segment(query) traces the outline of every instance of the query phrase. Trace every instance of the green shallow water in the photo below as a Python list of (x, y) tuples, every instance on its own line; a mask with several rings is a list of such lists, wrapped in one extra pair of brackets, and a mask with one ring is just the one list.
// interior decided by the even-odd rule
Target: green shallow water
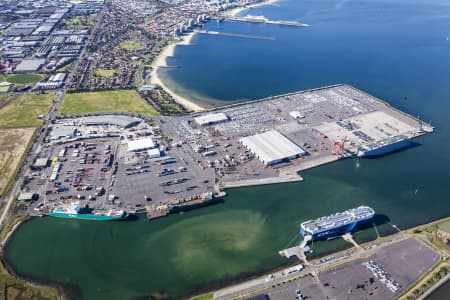
[[(416, 176), (410, 176), (411, 182), (402, 184), (393, 178), (400, 178), (409, 172), (408, 168), (395, 167), (419, 147), (377, 160), (361, 160), (351, 159), (306, 172), (304, 182), (230, 190), (225, 203), (150, 222), (141, 216), (137, 221), (120, 222), (95, 222), (57, 219), (48, 217), (35, 219), (22, 225), (13, 236), (7, 249), (7, 260), (17, 272), (32, 278), (70, 284), (80, 287), (79, 295), (85, 299), (127, 299), (159, 292), (176, 297), (192, 292), (200, 288), (212, 288), (231, 280), (257, 272), (266, 271), (289, 262), (278, 256), (277, 251), (299, 242), (298, 227), (301, 221), (335, 212), (364, 203), (373, 207), (379, 214), (387, 216), (392, 224), (402, 228), (446, 215), (450, 207), (447, 201), (441, 201), (439, 206), (427, 206), (420, 191), (415, 193)], [(313, 244), (317, 254), (322, 254), (349, 246), (339, 238), (331, 241)], [(365, 176), (364, 173), (372, 168), (387, 168), (390, 164), (393, 171), (387, 176)], [(355, 235), (358, 240), (363, 241), (376, 237), (375, 229), (369, 228)], [(376, 226), (381, 235), (395, 231), (389, 223)], [(373, 180), (369, 187), (366, 180)]]

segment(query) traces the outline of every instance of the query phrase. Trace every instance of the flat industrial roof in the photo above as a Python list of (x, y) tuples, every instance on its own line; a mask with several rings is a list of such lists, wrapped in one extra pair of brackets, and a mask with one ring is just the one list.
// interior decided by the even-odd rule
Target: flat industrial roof
[(224, 113), (217, 113), (213, 114), (209, 114), (205, 115), (195, 118), (195, 121), (200, 125), (205, 125), (212, 124), (225, 121), (229, 119), (228, 118)]
[(160, 156), (161, 153), (159, 149), (158, 148), (155, 148), (147, 150), (148, 155), (151, 157), (156, 156)]
[(48, 164), (49, 159), (47, 158), (38, 158), (34, 164), (33, 166), (36, 167), (46, 167)]
[(305, 154), (305, 151), (291, 141), (279, 132), (275, 130), (271, 130), (263, 133), (241, 138), (240, 142), (245, 146), (267, 165), (273, 164), (285, 159), (288, 159), (296, 156)]
[(45, 63), (45, 59), (25, 59), (21, 61), (16, 68), (15, 71), (24, 71), (29, 72), (38, 71)]
[(100, 116), (88, 116), (83, 118), (83, 123), (88, 126), (90, 125), (94, 125), (105, 124), (114, 125), (125, 128), (131, 127), (132, 125), (140, 123), (139, 119), (132, 117), (120, 115), (102, 115)]
[(153, 138), (143, 138), (145, 139), (134, 140), (128, 141), (128, 150), (126, 150), (130, 152), (137, 151), (141, 151), (153, 148), (157, 147), (156, 146), (155, 142), (151, 139)]
[(18, 198), (19, 201), (25, 201), (32, 200), (36, 197), (35, 195), (37, 194), (30, 192), (21, 192)]

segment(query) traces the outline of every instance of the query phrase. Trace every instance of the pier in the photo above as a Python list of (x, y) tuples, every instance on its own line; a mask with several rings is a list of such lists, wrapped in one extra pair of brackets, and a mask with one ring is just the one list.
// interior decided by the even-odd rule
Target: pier
[(182, 212), (201, 207), (214, 204), (223, 200), (219, 199), (226, 196), (226, 192), (222, 191), (218, 191), (216, 194), (208, 193), (195, 197), (188, 199), (182, 199), (171, 202), (167, 204), (159, 205), (149, 205), (145, 206), (145, 210), (147, 214), (148, 219), (151, 220), (159, 218), (164, 217), (172, 213)]
[(347, 233), (347, 234), (342, 235), (342, 237), (345, 241), (349, 242), (354, 245), (357, 249), (362, 249), (360, 245), (354, 240), (352, 235), (351, 233)]
[(232, 37), (245, 38), (249, 39), (266, 40), (275, 40), (275, 38), (273, 37), (261, 36), (244, 34), (228, 33), (215, 31), (203, 30), (197, 30), (199, 29), (193, 31), (196, 33), (201, 34), (218, 35)]
[(239, 16), (233, 16), (225, 17), (223, 20), (233, 21), (238, 22), (242, 22), (259, 23), (264, 24), (279, 25), (283, 26), (300, 27), (309, 27), (309, 25), (305, 23), (298, 22), (298, 21), (276, 20), (271, 20), (263, 16), (254, 16), (248, 15), (243, 17)]

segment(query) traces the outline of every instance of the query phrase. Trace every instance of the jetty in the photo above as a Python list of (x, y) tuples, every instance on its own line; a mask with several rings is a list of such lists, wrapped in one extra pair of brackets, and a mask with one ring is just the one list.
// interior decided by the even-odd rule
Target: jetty
[(275, 40), (275, 38), (274, 37), (262, 36), (245, 34), (229, 33), (215, 31), (205, 30), (201, 30), (197, 29), (193, 32), (200, 34), (219, 35), (224, 36), (233, 37), (250, 39), (263, 40)]
[(219, 193), (205, 193), (197, 197), (193, 197), (188, 199), (181, 199), (173, 201), (168, 204), (154, 205), (149, 205), (145, 206), (146, 213), (149, 220), (160, 218), (168, 215), (171, 213), (183, 212), (200, 207), (207, 206), (221, 201), (219, 198), (226, 196), (226, 192), (222, 191), (217, 192)]
[(309, 27), (309, 25), (305, 23), (297, 22), (299, 21), (277, 20), (271, 20), (263, 16), (256, 16), (248, 15), (246, 16), (228, 16), (221, 19), (219, 20), (225, 20), (229, 21), (242, 22), (259, 23), (264, 24), (279, 25), (283, 26), (300, 27)]

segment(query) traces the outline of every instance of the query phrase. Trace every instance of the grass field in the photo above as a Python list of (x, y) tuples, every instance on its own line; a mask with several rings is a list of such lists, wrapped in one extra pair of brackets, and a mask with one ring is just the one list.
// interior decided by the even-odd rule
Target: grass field
[(14, 174), (21, 160), (22, 155), (26, 149), (35, 129), (36, 128), (16, 128), (14, 129), (0, 129), (0, 195), (3, 195), (3, 193), (8, 184), (9, 180)]
[[(9, 191), (14, 183), (14, 179), (24, 159), (24, 155), (27, 150), (37, 128), (36, 127), (42, 125), (42, 120), (37, 119), (38, 115), (47, 113), (56, 95), (52, 93), (50, 94), (36, 94), (10, 95), (0, 96), (0, 196)], [(44, 300), (59, 299), (58, 293), (55, 288), (47, 287), (40, 287), (30, 284), (24, 280), (16, 277), (8, 273), (4, 268), (3, 264), (0, 264), (0, 299), (39, 299)], [(14, 212), (7, 217), (6, 222), (0, 231), (1, 241), (10, 232), (14, 224), (21, 221), (26, 217), (23, 214), (17, 215)]]
[(124, 111), (156, 115), (160, 114), (151, 106), (134, 90), (122, 90), (120, 91), (110, 91), (94, 92), (80, 93), (66, 94), (62, 104), (58, 112), (60, 115), (71, 114), (80, 114), (92, 112)]
[(110, 78), (115, 76), (116, 74), (116, 70), (114, 69), (97, 69), (93, 70), (93, 76), (96, 77), (101, 77)]
[[(0, 128), (34, 127), (42, 125), (42, 121), (37, 118), (40, 115), (46, 115), (48, 112), (54, 99), (56, 98), (56, 94), (52, 93), (42, 94), (34, 94), (30, 93), (28, 94), (23, 94), (12, 101), (7, 105), (0, 109)], [(2, 102), (1, 98), (0, 99), (0, 103)]]
[(5, 81), (16, 84), (33, 84), (38, 82), (44, 78), (44, 76), (40, 74), (16, 74), (14, 75), (6, 75), (8, 76), (2, 75), (0, 79), (1, 82)]
[(11, 94), (9, 95), (4, 95), (0, 96), (0, 109), (8, 103), (12, 101), (13, 101), (19, 97), (17, 94)]
[(129, 40), (131, 41), (126, 41), (120, 44), (120, 46), (123, 50), (124, 49), (131, 51), (138, 50), (142, 49), (142, 44), (140, 42)]
[(196, 296), (190, 299), (193, 300), (209, 300), (213, 298), (213, 293), (208, 293), (210, 294), (207, 294)]
[(88, 16), (74, 16), (73, 18), (65, 20), (64, 24), (67, 29), (87, 29), (93, 25), (97, 16), (97, 14), (92, 14)]

